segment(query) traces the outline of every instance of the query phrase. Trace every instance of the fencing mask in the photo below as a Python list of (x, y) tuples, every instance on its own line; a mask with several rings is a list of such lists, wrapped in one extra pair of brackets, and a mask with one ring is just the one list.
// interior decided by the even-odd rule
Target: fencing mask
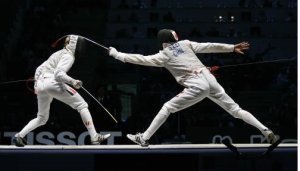
[(84, 38), (81, 37), (76, 35), (70, 35), (66, 37), (65, 42), (65, 48), (69, 50), (73, 54), (75, 58), (79, 58), (83, 56), (85, 49), (85, 42)]
[(159, 47), (161, 51), (163, 48), (163, 43), (173, 43), (178, 41), (178, 37), (176, 32), (172, 30), (168, 29), (163, 29), (159, 31), (157, 35)]
[(52, 44), (52, 47), (56, 47), (56, 46), (61, 40), (65, 39), (64, 46), (65, 48), (73, 54), (75, 58), (81, 58), (84, 54), (86, 47), (86, 43), (84, 37), (83, 37), (76, 35), (67, 35), (60, 38)]

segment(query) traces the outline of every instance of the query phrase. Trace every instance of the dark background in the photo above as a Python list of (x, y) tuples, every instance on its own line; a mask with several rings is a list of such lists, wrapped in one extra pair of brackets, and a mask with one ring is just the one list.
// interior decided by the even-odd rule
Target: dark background
[[(238, 64), (255, 63), (255, 64), (222, 68), (215, 73), (217, 79), (231, 97), (243, 108), (249, 111), (263, 123), (270, 128), (286, 142), (297, 142), (297, 0), (121, 0), (2, 0), (0, 7), (0, 82), (28, 79), (33, 76), (36, 68), (54, 52), (60, 48), (51, 48), (51, 44), (58, 38), (67, 34), (78, 34), (94, 40), (108, 47), (113, 46), (123, 52), (149, 55), (158, 52), (156, 37), (158, 29), (167, 28), (176, 30), (180, 39), (202, 42), (238, 43), (247, 40), (252, 46), (243, 56), (231, 53), (227, 54), (199, 54), (200, 60), (207, 66), (226, 66)], [(78, 90), (88, 103), (97, 131), (121, 131), (123, 136), (115, 139), (115, 144), (133, 144), (125, 138), (126, 133), (144, 132), (163, 104), (183, 89), (165, 69), (125, 64), (108, 56), (106, 50), (87, 43), (87, 51), (82, 58), (76, 60), (72, 68), (68, 74), (74, 78), (82, 80), (85, 87), (97, 98), (102, 97), (102, 102), (121, 123), (115, 124), (98, 104), (83, 91)], [(90, 153), (82, 154), (75, 150), (75, 154), (49, 151), (23, 154), (20, 149), (13, 152), (0, 152), (0, 170), (115, 170), (160, 170), (251, 171), (293, 171), (297, 169), (296, 151), (273, 152), (270, 158), (254, 156), (250, 158), (238, 159), (229, 150), (222, 155), (217, 149), (214, 153), (201, 154), (197, 153), (184, 154), (180, 149), (177, 153), (161, 153), (149, 154), (146, 149), (144, 154), (97, 154), (97, 150)], [(234, 143), (249, 143), (251, 135), (260, 135), (259, 131), (240, 120), (235, 119), (210, 100), (206, 99), (191, 107), (171, 115), (168, 119), (151, 139), (150, 144), (212, 143), (215, 135), (231, 137)], [(33, 82), (21, 82), (13, 84), (0, 85), (0, 145), (11, 145), (7, 132), (19, 132), (32, 118), (36, 117), (37, 107), (36, 96), (28, 89), (33, 87)], [(35, 130), (34, 135), (47, 131), (56, 135), (67, 130), (78, 136), (86, 130), (78, 113), (64, 104), (55, 100), (51, 104), (50, 118), (46, 125)], [(34, 144), (40, 144), (34, 138)], [(51, 139), (58, 144), (55, 137)], [(222, 139), (215, 139), (217, 143)]]
[[(251, 48), (243, 56), (231, 53), (227, 54), (200, 54), (199, 58), (207, 66), (239, 64), (277, 60), (273, 62), (222, 68), (215, 73), (219, 82), (230, 96), (243, 108), (249, 111), (263, 123), (284, 139), (297, 139), (297, 0), (291, 0), (188, 0), (131, 0), (116, 0), (112, 1), (104, 0), (21, 0), (5, 0), (1, 2), (0, 53), (0, 82), (26, 79), (33, 76), (36, 68), (54, 52), (59, 49), (49, 46), (58, 38), (67, 34), (78, 34), (94, 40), (108, 47), (113, 46), (123, 52), (149, 55), (158, 52), (156, 34), (159, 29), (168, 28), (176, 30), (180, 39), (187, 39), (200, 42), (238, 43), (246, 40), (251, 44)], [(125, 137), (126, 133), (144, 132), (163, 104), (183, 89), (165, 69), (159, 68), (125, 64), (108, 56), (106, 50), (88, 43), (86, 55), (76, 61), (68, 75), (83, 81), (83, 85), (97, 97), (104, 94), (103, 104), (111, 111), (120, 122), (117, 126), (102, 109), (88, 96), (81, 89), (79, 92), (89, 104), (97, 131), (122, 131), (123, 137), (114, 143), (119, 144), (129, 143)], [(152, 144), (169, 143), (211, 143), (214, 135), (230, 135), (235, 143), (249, 143), (249, 136), (253, 134), (261, 134), (256, 129), (231, 116), (211, 101), (206, 99), (201, 102), (189, 108), (171, 115), (167, 121), (151, 139)], [(0, 102), (1, 106), (0, 115), (0, 145), (10, 144), (10, 140), (2, 136), (3, 132), (12, 131), (20, 131), (37, 113), (36, 96), (27, 89), (32, 87), (32, 83), (21, 82), (13, 84), (0, 86)], [(45, 126), (39, 128), (34, 132), (47, 131), (55, 132), (68, 131), (79, 133), (86, 131), (79, 115), (76, 111), (58, 101), (54, 100), (51, 107), (50, 119)]]

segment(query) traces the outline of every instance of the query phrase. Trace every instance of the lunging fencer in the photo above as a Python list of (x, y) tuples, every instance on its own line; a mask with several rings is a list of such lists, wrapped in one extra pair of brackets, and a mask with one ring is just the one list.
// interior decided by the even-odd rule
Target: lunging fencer
[(38, 127), (43, 125), (47, 122), (49, 117), (50, 105), (53, 99), (54, 98), (68, 105), (77, 110), (80, 114), (83, 122), (88, 131), (90, 136), (91, 144), (95, 145), (99, 145), (103, 141), (110, 137), (110, 134), (103, 135), (96, 132), (91, 115), (88, 108), (88, 104), (86, 102), (77, 91), (66, 84), (71, 84), (74, 88), (79, 89), (82, 85), (82, 81), (74, 79), (67, 74), (73, 64), (75, 60), (80, 54), (82, 50), (81, 44), (85, 41), (79, 36), (75, 35), (70, 35), (65, 38), (64, 48), (54, 53), (43, 63), (37, 68), (34, 76), (35, 80), (35, 84), (34, 88), (37, 96), (38, 106), (38, 110), (37, 117), (33, 119), (19, 132), (14, 136), (12, 140), (15, 145), (21, 147), (27, 144), (24, 138), (28, 133), (32, 131)]
[(187, 40), (183, 40), (179, 41), (175, 31), (168, 29), (163, 29), (158, 32), (157, 36), (161, 50), (159, 52), (153, 55), (146, 56), (139, 54), (132, 54), (119, 52), (113, 47), (109, 47), (109, 55), (123, 62), (148, 66), (164, 67), (175, 77), (176, 81), (184, 87), (183, 91), (165, 103), (155, 117), (146, 131), (135, 135), (131, 134), (127, 134), (127, 137), (132, 141), (142, 146), (147, 146), (149, 145), (148, 141), (152, 136), (166, 120), (170, 114), (182, 110), (195, 104), (207, 97), (220, 106), (235, 118), (238, 118), (255, 127), (265, 136), (268, 142), (272, 144), (276, 142), (278, 138), (274, 133), (255, 118), (252, 114), (247, 111), (242, 109), (224, 90), (222, 86), (219, 84), (214, 76), (198, 58), (195, 53), (225, 53), (234, 52), (240, 54), (244, 54), (244, 51), (248, 49), (250, 45), (246, 42), (236, 44), (210, 43), (200, 43)]

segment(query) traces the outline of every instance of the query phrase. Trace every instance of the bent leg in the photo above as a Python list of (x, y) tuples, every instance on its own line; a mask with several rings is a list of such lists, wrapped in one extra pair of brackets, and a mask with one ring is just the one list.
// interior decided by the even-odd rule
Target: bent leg
[(159, 128), (167, 119), (170, 114), (169, 110), (165, 107), (163, 106), (159, 112), (155, 117), (148, 128), (143, 134), (143, 139), (147, 140), (151, 138), (152, 136)]
[(207, 96), (209, 89), (208, 84), (202, 80), (197, 80), (200, 85), (194, 85), (184, 89), (183, 92), (182, 92), (170, 100), (170, 101), (166, 102), (159, 112), (155, 117), (149, 127), (143, 134), (143, 139), (147, 140), (151, 138), (151, 137), (167, 119), (170, 114), (184, 109), (195, 104), (196, 103), (202, 100)]
[(202, 100), (206, 97), (208, 96), (210, 88), (208, 83), (205, 79), (201, 73), (199, 76), (199, 78), (194, 78), (187, 80), (186, 80), (185, 84), (189, 86), (186, 88), (180, 93), (164, 104), (165, 107), (172, 113), (182, 110), (191, 106), (197, 103)]
[(86, 108), (88, 108), (88, 104), (86, 102), (78, 92), (69, 86), (65, 84), (65, 87), (64, 85), (63, 90), (60, 90), (60, 93), (51, 93), (51, 95), (58, 100), (68, 105), (79, 112), (83, 109)]
[(90, 113), (88, 109), (88, 105), (78, 92), (69, 86), (67, 85), (65, 85), (63, 90), (61, 90), (61, 93), (57, 94), (58, 93), (53, 94), (54, 98), (55, 98), (60, 101), (61, 101), (75, 109), (80, 113), (82, 120), (89, 133), (92, 140), (96, 138), (97, 138), (97, 133), (95, 129), (91, 114)]

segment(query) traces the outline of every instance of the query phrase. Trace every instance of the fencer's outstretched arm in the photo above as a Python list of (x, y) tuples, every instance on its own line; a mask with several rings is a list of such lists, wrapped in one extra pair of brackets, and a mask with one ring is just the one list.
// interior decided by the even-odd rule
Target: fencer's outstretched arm
[(119, 52), (113, 47), (109, 47), (108, 51), (110, 56), (114, 57), (114, 58), (119, 60), (123, 62), (127, 62), (129, 63), (142, 65), (149, 66), (163, 67), (165, 62), (169, 59), (169, 58), (161, 53), (159, 53), (152, 55), (146, 56), (139, 54), (132, 54)]
[[(159, 53), (153, 55), (145, 56), (144, 56), (140, 54), (131, 54), (119, 52), (113, 47), (109, 47), (108, 51), (110, 56), (111, 56), (123, 62), (125, 62), (142, 65), (151, 66), (163, 67), (164, 65), (170, 58), (160, 51)], [(225, 53), (234, 52), (238, 53), (243, 54), (243, 51), (249, 49), (249, 45), (247, 42), (243, 42), (235, 45), (234, 44), (214, 43), (200, 43), (187, 40), (184, 40), (185, 43), (189, 45), (193, 49), (194, 53)]]

